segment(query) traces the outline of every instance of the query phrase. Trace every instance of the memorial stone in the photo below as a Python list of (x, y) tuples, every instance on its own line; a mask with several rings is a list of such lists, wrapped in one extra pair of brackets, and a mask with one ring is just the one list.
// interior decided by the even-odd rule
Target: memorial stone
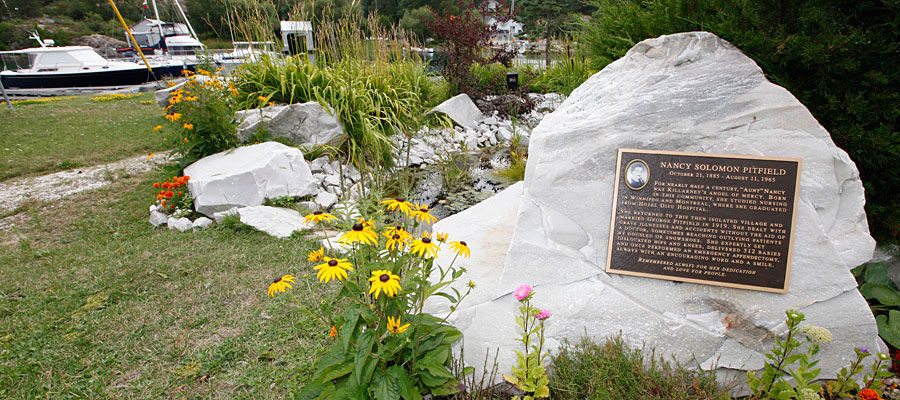
[[(532, 131), (524, 185), (518, 202), (496, 202), (492, 207), (497, 216), (515, 213), (515, 224), (474, 216), (477, 207), (441, 221), (435, 229), (465, 241), (475, 227), (483, 230), (512, 229), (508, 244), (492, 242), (481, 258), (457, 261), (457, 266), (469, 269), (457, 284), (474, 279), (478, 285), (471, 302), (465, 302), (450, 319), (464, 334), (465, 362), (481, 372), (485, 354), (500, 350), (497, 362), (502, 374), (514, 363), (518, 334), (514, 316), (519, 304), (510, 293), (522, 282), (534, 286), (536, 295), (532, 303), (554, 313), (547, 322), (546, 345), (553, 352), (566, 340), (579, 340), (584, 334), (597, 342), (618, 334), (633, 347), (650, 349), (687, 365), (716, 371), (721, 380), (743, 382), (746, 371), (760, 369), (775, 337), (785, 334), (785, 310), (792, 309), (806, 314), (808, 324), (829, 328), (834, 338), (819, 352), (821, 378), (834, 378), (837, 371), (851, 362), (856, 347), (885, 351), (867, 303), (858, 292), (850, 269), (871, 259), (875, 244), (869, 233), (864, 210), (864, 190), (854, 163), (801, 103), (785, 89), (767, 81), (757, 65), (729, 43), (707, 32), (693, 32), (664, 36), (639, 42), (623, 57), (592, 76)], [(609, 242), (617, 177), (617, 155), (620, 148), (746, 157), (798, 159), (801, 163), (796, 212), (786, 293), (778, 293), (608, 273)], [(449, 310), (440, 300), (429, 303), (427, 310), (442, 316)], [(746, 214), (735, 209), (733, 219)]]

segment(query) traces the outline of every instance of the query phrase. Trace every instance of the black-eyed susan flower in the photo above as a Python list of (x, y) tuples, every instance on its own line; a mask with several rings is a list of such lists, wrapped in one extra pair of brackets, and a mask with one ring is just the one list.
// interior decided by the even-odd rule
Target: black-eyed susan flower
[(177, 121), (177, 120), (181, 118), (182, 114), (178, 113), (172, 113), (174, 114), (169, 114), (165, 115), (165, 118), (171, 122)]
[(184, 123), (183, 126), (184, 129), (188, 130), (192, 130), (194, 127), (194, 125), (189, 123)]
[(467, 258), (471, 257), (470, 256), (470, 250), (465, 241), (455, 241), (450, 243), (450, 249), (456, 252), (460, 256)]
[(291, 283), (294, 283), (295, 277), (289, 275), (284, 275), (271, 283), (268, 289), (268, 295), (273, 298), (275, 294), (279, 292), (285, 292), (289, 289), (292, 289)]
[(384, 200), (380, 204), (386, 205), (389, 211), (395, 211), (399, 209), (402, 212), (408, 215), (412, 210), (413, 207), (416, 207), (411, 203), (407, 202), (404, 198), (395, 198), (397, 199)]
[(387, 330), (393, 334), (400, 334), (406, 331), (410, 325), (410, 323), (407, 323), (401, 326), (401, 317), (394, 318), (389, 316), (388, 319)]
[(304, 221), (307, 226), (311, 223), (316, 224), (323, 221), (329, 222), (335, 220), (336, 218), (335, 216), (321, 211), (316, 211), (311, 214), (304, 217)]
[(419, 222), (427, 221), (429, 223), (433, 223), (437, 221), (437, 218), (430, 214), (428, 206), (425, 204), (417, 204), (415, 208), (409, 215), (410, 217), (415, 219)]
[(414, 240), (410, 246), (410, 252), (413, 254), (417, 254), (424, 258), (435, 258), (439, 249), (437, 245), (432, 240), (427, 232), (424, 232), (422, 238)]
[(404, 245), (407, 245), (406, 238), (396, 233), (389, 235), (386, 232), (385, 235), (388, 239), (386, 245), (386, 249), (390, 251), (394, 251), (395, 250), (399, 251), (403, 249)]
[(327, 256), (323, 258), (324, 263), (314, 267), (315, 270), (318, 270), (317, 277), (320, 282), (326, 283), (332, 279), (342, 280), (348, 277), (346, 270), (353, 270), (351, 263), (347, 262), (347, 259), (333, 259)]
[(318, 250), (311, 251), (308, 255), (308, 261), (313, 262), (315, 262), (322, 261), (324, 257), (324, 247), (320, 247), (320, 249)]
[(372, 277), (368, 278), (372, 285), (369, 291), (369, 294), (374, 294), (375, 299), (378, 299), (380, 293), (382, 292), (391, 297), (393, 297), (402, 289), (399, 282), (400, 277), (385, 270), (377, 270), (372, 272)]
[(357, 218), (357, 223), (361, 224), (365, 227), (372, 228), (370, 229), (375, 229), (376, 226), (374, 220), (367, 220), (364, 218)]
[(361, 223), (356, 223), (349, 232), (344, 233), (338, 240), (339, 243), (346, 244), (351, 244), (355, 242), (366, 244), (376, 245), (378, 240), (378, 234), (370, 227)]
[(158, 131), (163, 128), (162, 127), (161, 125), (157, 125), (153, 127), (154, 132), (155, 131)]
[(435, 235), (438, 242), (445, 243), (448, 238), (448, 234), (446, 233), (437, 233), (436, 231)]
[(391, 237), (396, 234), (400, 236), (404, 241), (408, 241), (413, 235), (408, 232), (400, 225), (395, 226), (389, 226), (385, 228), (385, 233), (384, 233), (386, 237)]

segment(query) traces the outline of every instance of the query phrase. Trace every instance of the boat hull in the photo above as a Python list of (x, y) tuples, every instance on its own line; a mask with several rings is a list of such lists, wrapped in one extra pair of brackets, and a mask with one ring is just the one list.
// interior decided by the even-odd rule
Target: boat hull
[[(17, 74), (0, 74), (4, 87), (9, 88), (29, 89), (36, 88), (90, 87), (107, 86), (119, 86), (143, 84), (154, 80), (146, 68), (134, 68), (136, 69), (116, 70), (90, 71), (71, 73), (39, 73)], [(154, 76), (158, 79), (168, 76), (178, 76), (186, 66), (180, 65), (153, 67)], [(195, 66), (188, 66), (187, 69), (193, 70)]]

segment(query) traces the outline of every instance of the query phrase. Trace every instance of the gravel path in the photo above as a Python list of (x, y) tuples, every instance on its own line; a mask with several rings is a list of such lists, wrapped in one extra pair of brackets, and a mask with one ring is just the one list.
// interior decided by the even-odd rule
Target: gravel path
[(115, 179), (149, 171), (157, 165), (167, 163), (168, 153), (162, 153), (149, 156), (140, 156), (102, 165), (59, 172), (42, 176), (28, 178), (14, 179), (9, 182), (0, 183), (0, 212), (14, 210), (26, 201), (33, 200), (42, 202), (55, 200), (84, 191), (98, 188), (108, 185)]

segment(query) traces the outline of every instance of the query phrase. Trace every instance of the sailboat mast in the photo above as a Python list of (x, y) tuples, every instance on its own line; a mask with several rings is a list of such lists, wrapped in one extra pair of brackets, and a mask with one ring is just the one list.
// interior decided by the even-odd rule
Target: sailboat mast
[(199, 41), (199, 38), (193, 29), (182, 8), (178, 0), (173, 0), (176, 6), (185, 22), (189, 29), (195, 40)]
[(161, 21), (160, 18), (158, 11), (156, 0), (152, 0), (153, 10), (154, 8), (154, 14), (157, 21)]

